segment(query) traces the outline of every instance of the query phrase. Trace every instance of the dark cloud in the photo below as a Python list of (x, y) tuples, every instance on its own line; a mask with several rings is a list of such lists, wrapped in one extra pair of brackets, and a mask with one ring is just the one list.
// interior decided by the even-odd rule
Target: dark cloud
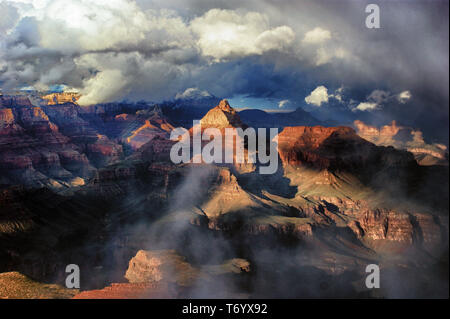
[[(85, 95), (84, 103), (92, 103), (122, 99), (156, 101), (171, 98), (190, 87), (205, 90), (217, 96), (245, 96), (290, 101), (290, 107), (302, 106), (328, 118), (349, 122), (356, 117), (364, 118), (370, 122), (397, 121), (422, 129), (425, 135), (448, 143), (449, 64), (448, 1), (380, 1), (381, 29), (365, 28), (365, 7), (370, 1), (285, 0), (213, 1), (188, 0), (118, 1), (113, 4), (80, 1), (47, 0), (39, 7), (21, 4), (16, 1), (1, 1), (0, 12), (8, 17), (0, 22), (0, 84), (4, 89), (32, 85), (39, 89), (61, 84), (78, 89)], [(409, 90), (411, 97), (405, 104), (394, 98), (377, 104), (377, 109), (351, 112), (358, 104), (370, 101), (369, 96), (376, 90), (388, 92), (392, 97)], [(331, 98), (317, 110), (305, 102), (305, 98), (318, 86), (326, 86), (330, 95), (342, 87), (346, 90), (341, 101)]]

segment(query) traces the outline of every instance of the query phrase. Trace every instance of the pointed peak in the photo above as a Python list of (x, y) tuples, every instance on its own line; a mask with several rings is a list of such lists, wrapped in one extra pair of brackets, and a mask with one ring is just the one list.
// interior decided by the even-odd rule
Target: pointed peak
[(224, 111), (228, 112), (232, 112), (234, 110), (230, 105), (228, 101), (229, 100), (224, 99), (222, 100), (221, 100), (218, 106), (218, 108)]
[(233, 127), (241, 127), (246, 126), (241, 121), (235, 109), (232, 108), (227, 100), (223, 99), (217, 106), (208, 111), (208, 113), (202, 118), (201, 122), (203, 127), (214, 127), (218, 128)]

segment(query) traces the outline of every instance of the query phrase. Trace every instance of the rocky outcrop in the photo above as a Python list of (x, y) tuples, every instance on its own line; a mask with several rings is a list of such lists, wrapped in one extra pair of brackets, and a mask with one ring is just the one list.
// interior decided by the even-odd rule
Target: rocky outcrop
[(161, 123), (155, 124), (152, 120), (148, 119), (150, 120), (145, 120), (144, 124), (132, 132), (130, 136), (126, 137), (126, 141), (134, 150), (138, 149), (145, 144), (146, 144), (156, 137), (162, 137), (168, 138), (168, 133), (174, 128), (169, 124)]
[(230, 274), (232, 275), (252, 272), (250, 262), (245, 259), (237, 258), (226, 260), (221, 264), (217, 265), (203, 265), (199, 268), (194, 267), (188, 263), (185, 259), (174, 250), (139, 250), (136, 255), (130, 261), (125, 277), (130, 283), (143, 283), (164, 284), (171, 283), (183, 287), (188, 287), (192, 286), (199, 280), (210, 280), (209, 276), (213, 276)]
[(114, 283), (109, 286), (102, 289), (84, 291), (74, 296), (73, 299), (172, 299), (178, 297), (178, 292), (167, 285), (163, 285), (155, 283)]
[(119, 144), (110, 140), (110, 139), (103, 135), (97, 134), (98, 139), (94, 143), (86, 144), (86, 153), (91, 162), (97, 167), (103, 167), (109, 164), (111, 164), (120, 160), (123, 154), (123, 147)]
[(125, 277), (130, 283), (114, 283), (109, 286), (99, 290), (91, 290), (82, 292), (76, 295), (73, 299), (107, 299), (158, 298), (186, 298), (189, 294), (190, 289), (203, 289), (196, 286), (200, 283), (210, 286), (208, 289), (213, 289), (218, 277), (229, 276), (235, 276), (251, 272), (251, 265), (247, 260), (240, 258), (235, 258), (225, 261), (219, 265), (204, 265), (199, 268), (194, 267), (187, 263), (185, 259), (174, 250), (155, 250), (151, 251), (139, 250), (136, 255), (130, 261)]
[(232, 258), (234, 259), (227, 260), (222, 264), (221, 265), (217, 265), (207, 266), (203, 268), (206, 271), (210, 274), (215, 275), (221, 275), (229, 273), (239, 274), (244, 273), (249, 273), (251, 270), (251, 266), (250, 262), (245, 259), (239, 258)]
[(328, 128), (317, 126), (315, 127), (286, 127), (278, 136), (278, 143), (280, 158), (284, 166), (290, 165), (291, 166), (310, 165), (321, 169), (328, 168), (334, 164), (332, 162), (335, 158), (335, 154), (324, 154), (319, 148), (325, 143), (327, 139), (331, 140), (336, 137), (339, 137), (343, 139), (354, 139), (355, 137), (354, 130), (346, 127)]
[[(6, 175), (12, 181), (30, 186), (53, 185), (59, 184), (54, 179), (68, 182), (75, 176), (86, 176), (89, 174), (79, 175), (69, 167), (74, 162), (66, 160), (81, 159), (82, 156), (75, 145), (70, 143), (70, 139), (62, 134), (59, 130), (58, 126), (51, 121), (41, 107), (20, 107), (7, 110), (7, 124), (2, 124), (0, 128), (0, 170), (4, 170)], [(78, 167), (77, 170), (89, 171), (88, 167)], [(84, 160), (78, 161), (89, 166)], [(67, 162), (68, 166), (64, 167)]]
[(380, 210), (366, 212), (359, 220), (359, 224), (363, 230), (366, 238), (376, 241), (377, 240), (388, 240), (406, 244), (407, 245), (411, 245), (415, 239), (414, 236), (414, 229), (411, 223), (409, 214), (399, 213), (394, 211)]
[(442, 250), (448, 243), (448, 238), (446, 238), (447, 226), (445, 220), (441, 220), (439, 217), (421, 213), (408, 213), (384, 209), (377, 209), (373, 210), (369, 210), (360, 213), (356, 220), (351, 221), (347, 226), (354, 232), (357, 237), (361, 239), (372, 248), (381, 252), (400, 252), (414, 247), (424, 249), (431, 253)]
[(380, 128), (374, 127), (375, 126), (366, 125), (363, 121), (355, 120), (354, 124), (358, 131), (358, 135), (374, 143), (385, 146), (392, 145), (393, 139), (399, 132), (402, 128), (396, 125), (396, 121), (392, 121), (391, 125), (386, 125)]
[(346, 172), (352, 174), (361, 180), (366, 181), (372, 180), (374, 175), (391, 170), (404, 173), (413, 170), (417, 170), (417, 165), (412, 154), (405, 151), (397, 150), (392, 147), (379, 147), (369, 142), (358, 136), (352, 128), (346, 127), (330, 127), (328, 128), (318, 126), (314, 127), (287, 127), (278, 135), (279, 151), (280, 158), (284, 167), (307, 167), (322, 170), (328, 170), (332, 172)]
[(63, 134), (69, 138), (71, 142), (78, 146), (81, 152), (85, 153), (92, 165), (98, 168), (113, 163), (121, 158), (123, 154), (123, 146), (112, 140), (103, 134), (99, 134), (96, 127), (83, 118), (84, 112), (81, 107), (71, 103), (62, 105), (48, 106), (44, 108), (50, 119), (56, 123)]
[(419, 241), (424, 247), (427, 251), (432, 251), (442, 245), (448, 244), (448, 218), (441, 216), (434, 216), (427, 214), (416, 213), (412, 215), (411, 222), (416, 229), (416, 233)]
[(4, 108), (23, 107), (31, 107), (33, 106), (29, 99), (25, 96), (19, 95), (0, 95), (0, 108)]
[(103, 135), (99, 134), (91, 124), (83, 119), (80, 107), (72, 103), (67, 103), (59, 105), (49, 105), (40, 107), (23, 105), (27, 103), (18, 104), (16, 99), (9, 99), (9, 104), (12, 108), (0, 108), (0, 171), (4, 172), (1, 182), (3, 184), (19, 183), (32, 187), (39, 187), (46, 186), (54, 188), (62, 188), (72, 186), (79, 186), (85, 183), (85, 179), (92, 177), (96, 168), (110, 164), (120, 159), (123, 154), (122, 146)]
[(0, 273), (0, 299), (69, 299), (79, 293), (79, 289), (68, 289), (56, 284), (46, 284), (37, 282), (18, 272), (7, 272), (5, 273)]
[(281, 147), (291, 148), (296, 147), (308, 149), (316, 149), (328, 138), (333, 134), (338, 135), (344, 137), (355, 138), (355, 132), (352, 128), (346, 127), (328, 127), (316, 126), (312, 127), (302, 126), (296, 127), (287, 127), (280, 133), (278, 137), (278, 141)]
[(173, 146), (176, 142), (168, 139), (159, 135), (157, 135), (150, 141), (143, 145), (131, 155), (130, 155), (129, 159), (142, 161), (145, 162), (161, 162), (172, 163), (170, 157), (170, 152)]
[(69, 103), (77, 103), (78, 99), (82, 96), (78, 93), (67, 92), (63, 92), (61, 93), (53, 93), (41, 96), (41, 98), (45, 101), (46, 105), (55, 105)]
[(147, 283), (170, 282), (175, 283), (181, 286), (191, 286), (197, 279), (200, 273), (188, 263), (187, 263), (183, 257), (179, 255), (173, 250), (149, 251), (140, 250), (130, 261), (125, 277), (130, 283)]
[(368, 125), (361, 121), (357, 120), (353, 123), (357, 129), (357, 134), (363, 138), (379, 146), (392, 146), (398, 149), (408, 150), (406, 151), (413, 153), (418, 164), (426, 166), (433, 165), (448, 165), (448, 151), (447, 146), (438, 143), (428, 144), (424, 141), (422, 132), (408, 127), (398, 126), (394, 120), (390, 125), (386, 125), (380, 128)]
[(159, 106), (156, 106), (150, 110), (149, 109), (137, 111), (135, 114), (119, 114), (115, 116), (112, 122), (108, 124), (108, 131), (112, 136), (116, 136), (124, 143), (130, 146), (134, 151), (156, 138), (169, 140), (170, 132), (175, 128), (163, 114)]
[(76, 144), (80, 144), (82, 143), (86, 144), (95, 142), (98, 138), (98, 132), (85, 120), (81, 117), (81, 107), (71, 103), (67, 103), (63, 105), (52, 105), (43, 107), (43, 109), (50, 119), (50, 120), (56, 124), (64, 135), (70, 137), (71, 141)]
[(5, 109), (0, 109), (0, 126), (4, 126), (13, 124), (15, 119), (14, 120), (14, 115), (11, 108), (3, 108)]
[(208, 200), (201, 203), (201, 208), (205, 215), (211, 220), (213, 220), (229, 213), (230, 212), (241, 211), (258, 207), (263, 212), (264, 208), (262, 204), (258, 199), (252, 196), (244, 190), (242, 188), (238, 183), (236, 178), (227, 168), (220, 168), (217, 172), (215, 179), (211, 185), (209, 185), (208, 196)]

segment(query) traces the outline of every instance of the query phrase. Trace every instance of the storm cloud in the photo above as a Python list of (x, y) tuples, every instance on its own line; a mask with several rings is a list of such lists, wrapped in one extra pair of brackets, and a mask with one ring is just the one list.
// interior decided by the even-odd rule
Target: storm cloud
[[(274, 99), (274, 109), (283, 100), (291, 101), (285, 107), (317, 107), (305, 100), (317, 87), (324, 87), (332, 98), (320, 99), (320, 116), (337, 119), (347, 118), (350, 124), (356, 117), (373, 124), (385, 124), (396, 119), (400, 124), (420, 128), (426, 136), (448, 144), (449, 63), (448, 40), (448, 1), (379, 1), (381, 29), (365, 28), (365, 1), (259, 0), (240, 1), (160, 0), (95, 0), (0, 0), (0, 86), (3, 92), (29, 86), (43, 91), (54, 85), (63, 85), (82, 94), (81, 105), (125, 99), (156, 101), (171, 99), (192, 87), (220, 97), (247, 96)], [(385, 97), (372, 92), (387, 92)]]

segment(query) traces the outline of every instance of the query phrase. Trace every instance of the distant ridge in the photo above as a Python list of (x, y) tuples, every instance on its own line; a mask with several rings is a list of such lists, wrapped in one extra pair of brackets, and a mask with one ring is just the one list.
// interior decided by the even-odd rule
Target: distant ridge
[(240, 118), (251, 127), (273, 127), (296, 126), (309, 126), (324, 125), (328, 124), (317, 119), (307, 112), (300, 108), (295, 109), (297, 110), (291, 112), (275, 113), (269, 113), (263, 110), (255, 109), (248, 109), (240, 111), (239, 114)]

